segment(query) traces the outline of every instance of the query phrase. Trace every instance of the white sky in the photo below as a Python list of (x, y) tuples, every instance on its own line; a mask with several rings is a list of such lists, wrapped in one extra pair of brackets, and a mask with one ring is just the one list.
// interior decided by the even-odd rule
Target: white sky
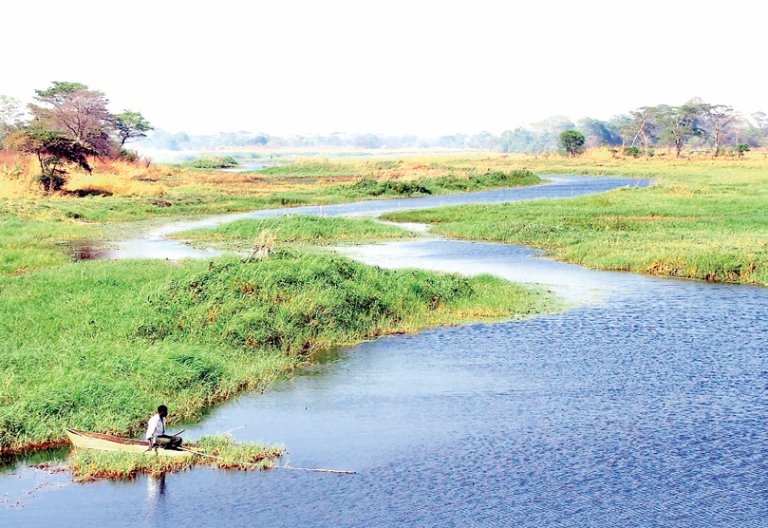
[(495, 132), (560, 113), (574, 120), (586, 116), (604, 119), (643, 105), (680, 104), (697, 95), (709, 102), (730, 104), (747, 114), (768, 108), (765, 34), (768, 8), (766, 0), (725, 3), (699, 0), (583, 1), (398, 1), (377, 2), (326, 0), (214, 1), (134, 0), (130, 2), (44, 0), (32, 2), (6, 2), (0, 10), (1, 94), (31, 101), (33, 90), (47, 87), (52, 80), (81, 82), (107, 93), (114, 111), (138, 109), (158, 128), (195, 133), (244, 130), (274, 134), (348, 132), (435, 134)]

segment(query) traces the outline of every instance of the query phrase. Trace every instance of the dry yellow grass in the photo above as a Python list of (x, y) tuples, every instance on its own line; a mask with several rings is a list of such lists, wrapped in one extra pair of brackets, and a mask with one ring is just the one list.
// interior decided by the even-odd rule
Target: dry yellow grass
[[(554, 154), (523, 155), (482, 152), (459, 152), (455, 154), (425, 155), (404, 154), (396, 160), (351, 160), (304, 158), (292, 163), (291, 174), (257, 174), (209, 172), (151, 164), (145, 161), (129, 162), (122, 160), (92, 160), (93, 172), (89, 174), (80, 170), (71, 169), (68, 182), (60, 196), (92, 194), (159, 197), (171, 190), (194, 189), (221, 196), (263, 196), (278, 192), (303, 191), (351, 182), (363, 177), (381, 180), (403, 180), (426, 179), (454, 174), (480, 174), (501, 169), (528, 169), (535, 172), (609, 174), (617, 172), (660, 175), (694, 167), (701, 173), (709, 168), (740, 167), (747, 169), (768, 169), (768, 150), (754, 150), (742, 158), (723, 156), (713, 160), (709, 154), (687, 155), (677, 159), (672, 151), (658, 150), (653, 158), (636, 158), (621, 156), (621, 149), (595, 148), (574, 159)], [(0, 155), (0, 198), (36, 197), (43, 195), (36, 180), (39, 169), (37, 158), (1, 150)], [(694, 192), (688, 185), (680, 184), (667, 190), (682, 195)], [(749, 178), (749, 171), (732, 176)], [(697, 194), (707, 190), (696, 189)]]

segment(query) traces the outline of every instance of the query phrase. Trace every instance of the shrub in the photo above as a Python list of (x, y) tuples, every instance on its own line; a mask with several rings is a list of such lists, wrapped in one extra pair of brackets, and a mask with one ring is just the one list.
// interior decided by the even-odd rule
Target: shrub
[(623, 150), (623, 155), (632, 157), (637, 158), (642, 154), (642, 150), (637, 147), (631, 146), (629, 147), (625, 147)]

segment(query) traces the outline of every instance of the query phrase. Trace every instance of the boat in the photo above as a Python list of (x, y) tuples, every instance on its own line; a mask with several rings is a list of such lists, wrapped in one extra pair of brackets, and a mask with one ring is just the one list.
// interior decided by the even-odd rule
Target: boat
[(105, 451), (118, 451), (138, 453), (156, 454), (161, 456), (180, 457), (191, 457), (193, 453), (186, 451), (167, 450), (161, 448), (148, 450), (148, 445), (146, 441), (116, 437), (111, 435), (89, 432), (80, 431), (71, 429), (66, 429), (67, 435), (74, 447), (78, 448)]

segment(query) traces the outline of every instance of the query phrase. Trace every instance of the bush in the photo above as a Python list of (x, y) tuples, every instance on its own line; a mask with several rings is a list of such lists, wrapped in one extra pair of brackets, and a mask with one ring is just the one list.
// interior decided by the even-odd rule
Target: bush
[(47, 192), (51, 192), (60, 190), (67, 181), (65, 177), (58, 173), (51, 174), (41, 174), (37, 177), (37, 181), (42, 185), (43, 189)]
[(623, 150), (623, 155), (626, 156), (630, 156), (636, 158), (637, 158), (642, 154), (642, 150), (641, 149), (637, 147), (632, 146), (630, 147), (625, 147)]
[(737, 145), (735, 150), (736, 150), (737, 155), (739, 158), (743, 157), (745, 153), (750, 151), (751, 149), (748, 143), (742, 143)]

